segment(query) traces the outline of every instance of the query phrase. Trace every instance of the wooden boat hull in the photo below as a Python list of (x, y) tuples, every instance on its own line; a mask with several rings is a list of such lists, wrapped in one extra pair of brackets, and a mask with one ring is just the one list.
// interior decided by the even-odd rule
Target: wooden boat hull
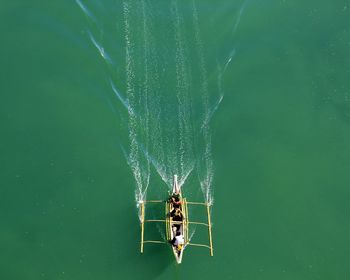
[[(173, 205), (169, 202), (166, 202), (165, 210), (166, 212), (166, 230), (167, 240), (169, 241), (170, 245), (172, 248), (173, 253), (177, 263), (180, 264), (182, 261), (183, 253), (186, 246), (188, 242), (188, 229), (187, 208), (186, 199), (184, 198), (180, 198), (181, 205), (180, 207), (183, 217), (181, 222), (177, 221), (173, 221), (172, 216), (171, 218), (170, 214), (173, 209)], [(184, 244), (180, 247), (172, 244), (171, 242), (174, 238), (177, 230), (182, 236), (183, 234), (184, 240)], [(178, 229), (174, 231), (174, 227), (178, 227)]]

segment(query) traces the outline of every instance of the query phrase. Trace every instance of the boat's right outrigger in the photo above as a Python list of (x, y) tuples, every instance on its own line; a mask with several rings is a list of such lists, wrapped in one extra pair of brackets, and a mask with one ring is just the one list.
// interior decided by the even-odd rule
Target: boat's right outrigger
[[(181, 263), (183, 252), (186, 246), (191, 245), (189, 246), (205, 247), (210, 250), (210, 255), (213, 256), (212, 228), (210, 214), (210, 206), (208, 203), (196, 202), (188, 202), (182, 195), (181, 186), (178, 186), (177, 175), (174, 175), (174, 180), (172, 193), (165, 202), (165, 220), (145, 220), (145, 205), (148, 203), (164, 203), (164, 201), (158, 200), (154, 200), (144, 201), (140, 203), (141, 211), (141, 253), (143, 253), (143, 248), (145, 243), (159, 243), (163, 244), (168, 242), (157, 240), (144, 240), (144, 231), (145, 223), (150, 222), (162, 222), (166, 223), (166, 232), (167, 240), (171, 245), (177, 263)], [(190, 243), (188, 236), (189, 228), (190, 224), (200, 225), (208, 227), (209, 245), (203, 244)], [(188, 221), (188, 205), (201, 205), (206, 207), (207, 211), (207, 223)]]

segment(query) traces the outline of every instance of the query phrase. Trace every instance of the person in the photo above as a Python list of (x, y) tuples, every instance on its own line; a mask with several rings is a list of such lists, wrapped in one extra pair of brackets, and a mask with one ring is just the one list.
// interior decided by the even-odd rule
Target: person
[(183, 217), (181, 210), (178, 208), (174, 209), (173, 209), (171, 213), (170, 214), (170, 215), (173, 219), (173, 221), (182, 221)]
[(179, 208), (181, 204), (181, 201), (179, 196), (172, 196), (170, 199), (170, 203), (172, 204), (174, 208)]
[(180, 198), (177, 196), (176, 196), (172, 198), (172, 203), (174, 207), (174, 208), (178, 208), (181, 204)]
[(176, 246), (181, 249), (185, 242), (184, 241), (184, 236), (179, 232), (177, 232), (176, 235), (173, 245)]
[(173, 235), (176, 236), (176, 232), (178, 231), (178, 225), (173, 225), (172, 228)]

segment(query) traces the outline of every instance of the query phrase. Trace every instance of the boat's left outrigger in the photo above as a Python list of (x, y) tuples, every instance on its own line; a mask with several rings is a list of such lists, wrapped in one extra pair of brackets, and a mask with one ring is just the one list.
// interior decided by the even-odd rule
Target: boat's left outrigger
[[(181, 186), (179, 186), (176, 175), (174, 175), (174, 180), (172, 193), (166, 201), (158, 200), (149, 200), (140, 202), (141, 218), (141, 237), (140, 250), (143, 254), (145, 243), (171, 244), (172, 249), (177, 263), (181, 263), (183, 252), (186, 246), (191, 245), (189, 246), (207, 247), (210, 251), (210, 255), (213, 256), (212, 228), (210, 214), (210, 206), (208, 203), (196, 202), (188, 202), (182, 195)], [(167, 242), (159, 240), (144, 240), (145, 223), (149, 223), (150, 222), (160, 222), (166, 224), (166, 230)], [(188, 237), (189, 227), (190, 224), (200, 225), (208, 227), (209, 245), (191, 243)], [(145, 219), (145, 206), (150, 203), (165, 203), (165, 220), (151, 219)], [(201, 205), (206, 207), (207, 213), (207, 223), (189, 221), (188, 216), (188, 205)]]

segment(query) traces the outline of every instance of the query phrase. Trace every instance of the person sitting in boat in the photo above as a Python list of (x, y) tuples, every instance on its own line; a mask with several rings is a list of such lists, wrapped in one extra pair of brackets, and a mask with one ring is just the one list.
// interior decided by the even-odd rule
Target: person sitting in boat
[(174, 239), (173, 245), (177, 247), (178, 250), (181, 250), (183, 245), (184, 245), (185, 241), (184, 243), (184, 237), (179, 231), (178, 233), (177, 231), (176, 236)]
[(170, 214), (170, 215), (173, 219), (173, 221), (182, 221), (183, 219), (183, 215), (180, 209), (178, 208), (174, 209), (173, 209)]
[(180, 208), (178, 207), (182, 204), (181, 203), (179, 196), (172, 196), (171, 199), (170, 204), (171, 202), (174, 208)]
[(172, 227), (172, 231), (174, 236), (176, 236), (176, 232), (177, 233), (179, 229), (179, 225), (178, 224), (174, 224)]
[(168, 202), (173, 203), (175, 200), (178, 201), (180, 200), (180, 194), (172, 193), (173, 194), (169, 195)]

